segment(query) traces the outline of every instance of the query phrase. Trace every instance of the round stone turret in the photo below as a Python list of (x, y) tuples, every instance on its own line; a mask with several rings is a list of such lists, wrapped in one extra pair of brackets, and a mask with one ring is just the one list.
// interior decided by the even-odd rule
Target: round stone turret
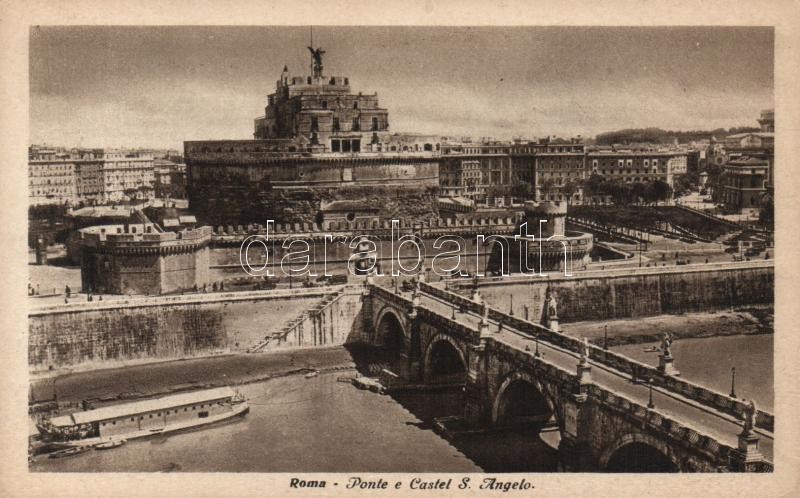
[(539, 235), (539, 230), (540, 220), (546, 220), (547, 222), (541, 224), (541, 236), (545, 238), (555, 235), (565, 235), (565, 220), (567, 212), (567, 206), (566, 202), (558, 201), (544, 201), (540, 202), (528, 201), (524, 205), (524, 212), (525, 220), (528, 224), (528, 229), (529, 233)]

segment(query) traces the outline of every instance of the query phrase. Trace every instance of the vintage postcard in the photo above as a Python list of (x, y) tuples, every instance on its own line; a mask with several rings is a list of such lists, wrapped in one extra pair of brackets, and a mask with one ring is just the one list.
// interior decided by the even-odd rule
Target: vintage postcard
[(795, 219), (796, 96), (796, 64), (796, 2), (777, 3), (760, 18), (729, 10), (719, 24), (702, 15), (695, 25), (657, 18), (519, 22), (533, 6), (480, 6), (494, 21), (443, 21), (466, 8), (428, 2), (418, 5), (423, 20), (302, 16), (301, 6), (282, 5), (286, 20), (256, 14), (251, 23), (225, 19), (223, 6), (204, 5), (220, 19), (132, 16), (129, 21), (84, 12), (61, 20), (48, 8), (33, 9), (18, 26), (3, 16), (10, 46), (22, 47), (8, 63), (29, 98), (19, 106), (28, 132), (6, 136), (5, 151), (19, 178), (3, 223), (16, 229), (4, 258), (22, 286), (7, 287), (10, 380), (4, 414), (15, 428), (5, 447), (20, 457), (3, 477), (4, 495), (131, 495), (133, 479), (147, 495), (222, 494), (391, 495), (561, 495), (591, 486), (594, 494), (649, 493), (646, 482), (661, 482), (655, 493), (709, 493), (723, 485), (747, 495), (786, 496), (797, 491), (796, 416), (796, 363), (784, 357), (797, 352), (789, 276), (796, 274)]

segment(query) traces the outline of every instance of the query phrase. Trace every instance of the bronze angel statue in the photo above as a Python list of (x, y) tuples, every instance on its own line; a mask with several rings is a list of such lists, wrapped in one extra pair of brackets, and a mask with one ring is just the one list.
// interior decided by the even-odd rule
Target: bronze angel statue
[(314, 60), (314, 66), (313, 64), (314, 72), (314, 76), (321, 76), (323, 67), (322, 61), (322, 57), (326, 52), (320, 48), (315, 49), (309, 45), (308, 48)]

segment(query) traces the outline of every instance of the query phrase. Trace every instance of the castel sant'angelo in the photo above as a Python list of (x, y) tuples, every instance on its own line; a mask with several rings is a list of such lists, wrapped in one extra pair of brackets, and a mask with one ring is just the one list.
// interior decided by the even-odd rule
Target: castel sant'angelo
[(356, 201), (371, 209), (378, 208), (378, 217), (429, 217), (435, 213), (435, 191), (438, 185), (440, 141), (437, 137), (409, 134), (391, 134), (389, 126), (388, 111), (380, 107), (377, 94), (352, 93), (348, 77), (326, 76), (323, 71), (323, 50), (309, 47), (312, 58), (312, 76), (290, 76), (288, 68), (284, 67), (273, 94), (268, 95), (264, 116), (255, 120), (254, 140), (186, 141), (185, 146), (190, 207), (200, 222), (214, 225), (260, 223), (272, 219), (279, 223), (316, 222), (321, 208), (337, 201)]

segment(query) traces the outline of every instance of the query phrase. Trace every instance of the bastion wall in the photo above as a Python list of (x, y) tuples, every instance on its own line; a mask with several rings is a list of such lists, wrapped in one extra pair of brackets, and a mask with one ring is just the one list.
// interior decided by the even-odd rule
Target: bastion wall
[[(277, 348), (337, 345), (358, 340), (363, 328), (360, 322), (361, 294), (325, 288), (312, 291), (261, 291), (208, 295), (180, 296), (59, 305), (32, 311), (29, 316), (29, 369), (34, 372), (65, 368), (104, 368), (136, 362), (158, 361), (248, 350), (269, 336), (273, 337), (260, 352)], [(313, 317), (308, 318), (309, 310), (314, 310)]]

